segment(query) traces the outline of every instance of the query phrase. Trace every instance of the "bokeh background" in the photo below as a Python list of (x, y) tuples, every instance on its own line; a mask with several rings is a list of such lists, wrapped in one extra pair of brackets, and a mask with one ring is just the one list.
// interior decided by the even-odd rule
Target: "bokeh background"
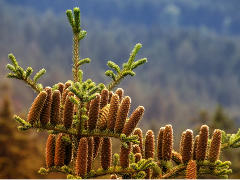
[[(123, 0), (85, 0), (0, 0), (0, 153), (0, 178), (46, 178), (36, 173), (39, 167), (44, 165), (44, 153), (46, 138), (46, 133), (26, 132), (17, 132), (16, 123), (11, 119), (13, 112), (25, 116), (36, 94), (21, 82), (5, 79), (6, 70), (5, 66), (8, 62), (7, 56), (11, 51), (23, 67), (31, 66), (37, 71), (44, 67), (48, 72), (41, 80), (44, 86), (51, 86), (59, 82), (64, 82), (71, 78), (71, 56), (72, 38), (71, 29), (65, 16), (65, 10), (79, 5), (81, 12), (81, 25), (88, 33), (87, 37), (81, 42), (81, 58), (89, 57), (93, 60), (90, 65), (84, 65), (84, 78), (91, 78), (96, 82), (109, 82), (108, 78), (104, 76), (104, 72), (107, 68), (106, 64), (107, 60), (113, 60), (120, 65), (127, 60), (130, 52), (136, 43), (140, 42), (144, 45), (137, 58), (148, 57), (148, 63), (136, 71), (137, 77), (127, 78), (120, 86), (125, 89), (125, 94), (132, 96), (133, 108), (141, 104), (147, 109), (140, 126), (146, 133), (146, 129), (153, 129), (156, 134), (159, 127), (169, 123), (173, 124), (175, 137), (175, 144), (177, 148), (180, 133), (187, 128), (192, 128), (197, 134), (197, 128), (201, 124), (206, 124), (212, 128), (222, 128), (228, 133), (234, 133), (240, 125), (240, 10), (240, 0), (203, 0), (199, 1), (191, 0)], [(222, 158), (233, 162), (233, 173), (232, 178), (240, 178), (240, 150), (223, 152)], [(46, 177), (49, 178), (60, 178), (65, 176), (55, 174)]]

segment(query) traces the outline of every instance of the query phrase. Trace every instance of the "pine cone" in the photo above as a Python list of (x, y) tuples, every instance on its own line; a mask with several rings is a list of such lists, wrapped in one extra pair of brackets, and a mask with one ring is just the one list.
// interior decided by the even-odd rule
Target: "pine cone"
[(53, 166), (54, 166), (54, 162), (55, 150), (55, 142), (56, 144), (55, 136), (51, 134), (48, 137), (46, 145), (46, 164), (47, 168), (49, 168)]
[(117, 117), (115, 127), (115, 132), (117, 133), (121, 133), (124, 127), (125, 123), (126, 120), (128, 115), (131, 103), (131, 98), (128, 96), (126, 96), (121, 103), (120, 107), (119, 108), (117, 113)]
[(140, 119), (141, 119), (144, 113), (144, 108), (143, 106), (139, 106), (132, 114), (127, 122), (124, 127), (122, 133), (126, 135), (127, 136), (128, 136), (132, 133)]
[(79, 143), (77, 155), (75, 167), (75, 173), (79, 176), (84, 177), (86, 175), (87, 171), (87, 167), (88, 153), (88, 143), (87, 138), (81, 138)]
[(57, 124), (60, 122), (60, 109), (61, 97), (60, 92), (59, 90), (55, 90), (53, 93), (52, 98), (51, 110), (50, 123), (55, 126)]
[(40, 119), (40, 115), (42, 111), (43, 107), (47, 97), (47, 92), (45, 91), (41, 91), (35, 99), (29, 111), (27, 121), (31, 124), (33, 125), (35, 123)]

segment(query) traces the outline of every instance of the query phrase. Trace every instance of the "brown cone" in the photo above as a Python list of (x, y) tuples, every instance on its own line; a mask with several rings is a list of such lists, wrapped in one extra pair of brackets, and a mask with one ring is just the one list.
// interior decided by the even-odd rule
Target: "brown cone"
[(167, 161), (171, 160), (172, 156), (173, 144), (173, 130), (171, 125), (166, 125), (164, 130), (163, 139), (163, 145), (162, 150), (163, 160)]
[(66, 101), (64, 107), (63, 122), (64, 126), (66, 129), (71, 128), (73, 119), (74, 108), (74, 104), (71, 102), (69, 97), (72, 95), (69, 93), (66, 99)]
[(93, 145), (94, 141), (93, 143), (93, 137), (88, 137), (88, 161), (87, 165), (88, 163), (87, 168), (87, 172), (91, 172), (90, 171), (92, 168), (93, 154), (94, 143)]
[(55, 150), (55, 136), (51, 134), (48, 137), (46, 145), (46, 164), (47, 168), (49, 168), (53, 166), (54, 166), (54, 162)]
[(142, 158), (142, 157), (141, 153), (137, 153), (133, 156), (135, 156), (135, 163), (139, 162)]
[(143, 139), (142, 130), (140, 128), (136, 128), (133, 133), (133, 134), (138, 136), (138, 140), (139, 142), (138, 146), (139, 146), (141, 150), (141, 154), (143, 154)]
[(61, 99), (60, 92), (59, 90), (55, 90), (53, 93), (52, 98), (51, 110), (50, 123), (53, 125), (55, 125), (59, 123), (60, 121), (60, 107)]
[(199, 136), (198, 134), (195, 138), (193, 149), (193, 160), (197, 160), (196, 159), (197, 146), (199, 141)]
[(111, 99), (113, 95), (113, 92), (111, 91), (109, 92), (109, 96), (108, 103), (112, 102), (111, 101)]
[(185, 179), (197, 179), (197, 168), (196, 161), (190, 160), (188, 163), (186, 171), (186, 174)]
[(116, 93), (119, 97), (119, 101), (121, 102), (124, 95), (124, 90), (122, 88), (118, 88), (115, 92), (115, 95)]
[(100, 105), (100, 96), (98, 93), (95, 98), (95, 99), (92, 100), (90, 104), (89, 112), (89, 116), (88, 125), (89, 130), (93, 130), (96, 129), (96, 126), (98, 118)]
[(128, 115), (131, 103), (131, 98), (128, 96), (126, 96), (122, 101), (117, 113), (117, 117), (115, 127), (115, 132), (117, 133), (121, 133), (124, 127), (125, 123), (126, 120)]
[(163, 154), (162, 156), (163, 149), (162, 151), (163, 147), (163, 136), (165, 128), (166, 127), (161, 127), (159, 130), (159, 132), (157, 142), (157, 154), (158, 160), (162, 160), (163, 158)]
[(186, 132), (184, 138), (183, 142), (183, 146), (181, 156), (182, 154), (182, 159), (183, 163), (187, 163), (192, 157), (193, 138), (193, 134), (192, 130), (189, 129), (184, 132)]
[(101, 130), (105, 130), (107, 127), (107, 118), (109, 113), (110, 107), (109, 103), (108, 105), (107, 105), (103, 108), (100, 110), (99, 115), (99, 119), (97, 123), (97, 127)]
[(34, 125), (33, 124), (39, 120), (40, 116), (41, 113), (45, 102), (47, 97), (47, 92), (45, 91), (41, 91), (35, 99), (31, 106), (31, 107), (28, 114), (27, 120), (30, 124)]
[(172, 160), (177, 164), (181, 164), (182, 162), (182, 158), (181, 154), (173, 150), (172, 153)]
[(141, 149), (140, 149), (139, 145), (135, 144), (134, 146), (133, 144), (133, 152), (134, 154), (139, 153), (141, 153)]
[(63, 135), (61, 134), (59, 134), (56, 141), (55, 153), (55, 157), (54, 162), (55, 166), (62, 166), (64, 165), (65, 153), (65, 144), (63, 140), (62, 139)]
[(101, 92), (101, 98), (100, 105), (100, 109), (101, 109), (107, 105), (108, 103), (109, 95), (109, 91), (107, 89), (103, 89)]
[(67, 88), (71, 86), (71, 82), (66, 82), (64, 86), (64, 90), (69, 89)]
[(64, 84), (60, 82), (58, 84), (58, 90), (60, 91), (61, 95), (62, 95), (64, 88)]
[(181, 136), (180, 145), (180, 150), (179, 151), (181, 155), (183, 150), (183, 145), (186, 132), (184, 131)]
[(66, 100), (66, 98), (68, 94), (70, 91), (66, 89), (67, 90), (64, 90), (62, 97), (62, 102), (61, 102), (63, 106), (65, 104)]
[(87, 167), (88, 153), (88, 143), (87, 138), (81, 138), (79, 143), (77, 155), (75, 167), (75, 173), (79, 176), (84, 177), (86, 175), (87, 171)]
[(199, 141), (197, 146), (196, 159), (196, 160), (201, 161), (203, 161), (205, 159), (207, 150), (208, 139), (209, 133), (209, 127), (206, 125), (202, 125), (200, 129), (199, 137)]
[(221, 144), (222, 134), (221, 130), (217, 129), (215, 129), (213, 134), (211, 143), (209, 153), (209, 157), (208, 157), (211, 162), (214, 162), (218, 160), (219, 158), (221, 148)]
[(110, 131), (114, 131), (115, 123), (117, 115), (117, 113), (119, 105), (119, 98), (117, 94), (114, 94), (111, 99), (110, 106), (110, 108), (107, 119), (107, 127)]
[(154, 158), (155, 146), (154, 134), (152, 130), (148, 130), (146, 134), (145, 143), (145, 159), (152, 158)]
[(104, 170), (106, 170), (111, 166), (112, 156), (112, 143), (110, 138), (103, 138), (102, 146), (101, 155), (101, 165)]
[(127, 122), (126, 122), (122, 132), (124, 134), (127, 136), (129, 136), (133, 131), (137, 125), (137, 124), (142, 117), (144, 113), (144, 108), (143, 106), (139, 106), (132, 114)]
[(47, 97), (44, 104), (42, 111), (40, 115), (40, 119), (41, 125), (45, 126), (49, 121), (50, 119), (51, 108), (52, 98), (52, 89), (50, 87), (46, 87), (45, 90), (47, 93)]
[(129, 166), (129, 155), (131, 151), (132, 145), (131, 143), (127, 143), (128, 147), (128, 148), (123, 147), (125, 146), (121, 146), (120, 155), (120, 166), (123, 168), (128, 168)]
[(99, 150), (102, 140), (102, 138), (100, 137), (94, 137), (94, 144), (93, 155), (93, 159), (95, 159), (98, 154)]

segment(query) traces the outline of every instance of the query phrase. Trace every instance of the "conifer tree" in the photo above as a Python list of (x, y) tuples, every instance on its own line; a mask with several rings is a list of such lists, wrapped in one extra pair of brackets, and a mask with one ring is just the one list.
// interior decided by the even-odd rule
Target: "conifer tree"
[[(53, 172), (59, 172), (67, 174), (67, 178), (79, 179), (80, 178), (97, 178), (104, 175), (108, 175), (113, 179), (118, 177), (127, 178), (176, 178), (183, 174), (187, 178), (196, 178), (197, 176), (212, 175), (219, 178), (226, 178), (231, 172), (230, 167), (231, 163), (227, 161), (223, 162), (219, 160), (220, 150), (228, 148), (240, 148), (240, 130), (235, 134), (227, 134), (221, 130), (215, 130), (211, 140), (209, 137), (209, 127), (206, 125), (201, 126), (199, 134), (195, 139), (192, 130), (187, 129), (182, 135), (180, 146), (180, 153), (174, 150), (174, 131), (172, 125), (168, 124), (160, 128), (157, 140), (157, 148), (155, 145), (155, 137), (152, 130), (148, 130), (144, 139), (142, 134), (142, 130), (137, 127), (138, 122), (143, 118), (145, 109), (143, 106), (138, 106), (130, 115), (131, 109), (131, 101), (130, 97), (126, 96), (122, 88), (115, 89), (126, 76), (135, 76), (134, 70), (139, 66), (146, 63), (147, 59), (143, 58), (136, 61), (136, 56), (143, 45), (137, 43), (131, 52), (129, 58), (121, 67), (113, 61), (108, 61), (106, 65), (110, 68), (104, 74), (112, 80), (108, 84), (96, 83), (91, 79), (85, 79), (83, 75), (82, 66), (92, 61), (88, 58), (81, 58), (79, 48), (80, 42), (88, 33), (82, 29), (80, 18), (80, 9), (77, 7), (72, 10), (67, 10), (66, 15), (73, 32), (72, 69), (73, 79), (66, 82), (59, 82), (51, 87), (45, 87), (37, 81), (46, 73), (46, 69), (41, 69), (32, 78), (33, 69), (29, 67), (25, 69), (21, 67), (13, 54), (9, 54), (9, 58), (12, 63), (6, 66), (11, 72), (6, 76), (21, 80), (31, 87), (37, 93), (35, 99), (31, 106), (26, 121), (15, 114), (14, 119), (20, 124), (18, 129), (24, 131), (29, 129), (46, 130), (49, 134), (46, 146), (46, 168), (40, 168), (39, 173), (46, 174)], [(120, 141), (119, 153), (112, 155), (112, 139), (114, 138)], [(94, 161), (99, 154), (101, 155), (101, 168), (97, 169), (94, 166)], [(155, 157), (155, 148), (156, 150), (157, 157)], [(210, 149), (208, 147), (210, 141)]]

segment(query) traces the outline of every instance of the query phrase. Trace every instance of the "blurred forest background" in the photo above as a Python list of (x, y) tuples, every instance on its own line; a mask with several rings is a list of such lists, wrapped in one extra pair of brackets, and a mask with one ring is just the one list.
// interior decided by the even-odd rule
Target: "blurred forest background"
[[(9, 81), (4, 78), (6, 73), (5, 66), (8, 62), (7, 55), (12, 52), (23, 67), (32, 66), (36, 71), (44, 67), (48, 72), (42, 80), (43, 85), (51, 86), (60, 81), (64, 82), (71, 78), (71, 58), (72, 38), (71, 29), (67, 22), (64, 10), (79, 6), (81, 10), (82, 26), (88, 33), (87, 37), (81, 42), (81, 58), (89, 57), (93, 60), (90, 65), (84, 66), (84, 78), (91, 78), (97, 82), (110, 82), (103, 74), (107, 68), (106, 64), (107, 60), (113, 60), (120, 65), (128, 58), (130, 51), (136, 43), (140, 42), (144, 45), (137, 57), (148, 57), (148, 63), (138, 70), (136, 77), (125, 80), (120, 86), (125, 89), (125, 94), (131, 96), (134, 107), (141, 104), (147, 109), (140, 126), (145, 130), (149, 128), (157, 132), (159, 127), (169, 123), (173, 124), (175, 137), (179, 136), (182, 131), (188, 128), (196, 129), (202, 123), (208, 124), (210, 127), (224, 129), (228, 133), (233, 133), (240, 125), (240, 17), (239, 9), (240, 0), (203, 0), (199, 1), (191, 0), (123, 0), (85, 0), (0, 0), (0, 83), (1, 87), (0, 96), (0, 142), (1, 146), (0, 155), (0, 178), (44, 178), (36, 173), (39, 167), (44, 165), (44, 146), (46, 139), (46, 133), (21, 133), (17, 131), (16, 124), (11, 120), (12, 110), (16, 113), (26, 116), (27, 111), (36, 95), (21, 82), (14, 80)], [(240, 165), (240, 154), (237, 150), (234, 154), (225, 151), (223, 159), (232, 160), (234, 173), (232, 178), (239, 177)], [(47, 176), (52, 179), (55, 176)]]

